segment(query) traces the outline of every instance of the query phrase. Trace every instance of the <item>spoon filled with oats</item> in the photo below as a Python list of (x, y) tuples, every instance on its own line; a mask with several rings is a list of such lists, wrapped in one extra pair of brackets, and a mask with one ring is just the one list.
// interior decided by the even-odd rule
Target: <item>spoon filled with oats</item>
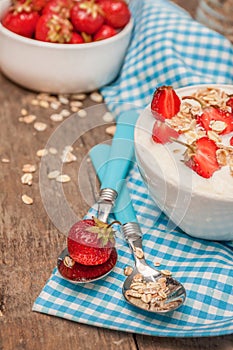
[[(164, 314), (174, 310), (181, 306), (185, 300), (186, 296), (186, 291), (182, 284), (173, 278), (170, 271), (166, 270), (157, 270), (149, 266), (145, 260), (142, 245), (142, 233), (135, 214), (126, 184), (124, 184), (121, 189), (119, 196), (114, 208), (114, 213), (115, 219), (122, 223), (121, 230), (124, 237), (132, 250), (135, 261), (135, 269), (129, 266), (125, 268), (125, 274), (127, 277), (122, 288), (123, 294), (126, 300), (133, 305), (148, 311), (160, 314)], [(109, 150), (107, 145), (96, 145), (91, 151), (91, 157), (93, 165), (101, 183), (104, 177), (104, 173), (100, 169), (100, 164), (103, 164), (108, 158)]]
[(123, 225), (122, 226), (121, 230), (131, 249), (134, 257), (135, 263), (134, 269), (128, 269), (127, 273), (128, 275), (124, 283), (122, 291), (125, 298), (129, 303), (144, 310), (156, 313), (162, 314), (173, 311), (179, 307), (184, 303), (186, 296), (186, 292), (184, 286), (179, 282), (173, 278), (171, 272), (168, 270), (158, 270), (149, 266), (144, 257), (144, 253), (142, 247), (142, 235), (140, 227), (133, 212), (134, 211), (130, 203), (127, 208), (128, 213), (127, 215), (132, 221)]

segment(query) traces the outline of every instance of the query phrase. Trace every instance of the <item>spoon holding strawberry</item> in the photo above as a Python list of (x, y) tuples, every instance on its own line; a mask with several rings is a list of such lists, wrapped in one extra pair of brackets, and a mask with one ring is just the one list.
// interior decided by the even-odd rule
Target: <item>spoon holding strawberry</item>
[(74, 224), (69, 232), (67, 242), (67, 247), (60, 255), (57, 263), (60, 274), (66, 279), (74, 283), (80, 283), (89, 282), (100, 278), (106, 275), (114, 266), (117, 260), (117, 253), (115, 247), (114, 233), (111, 226), (106, 223), (113, 206), (118, 193), (121, 189), (122, 181), (126, 176), (128, 172), (134, 152), (134, 128), (138, 115), (135, 111), (127, 111), (119, 116), (117, 123), (117, 127), (114, 136), (108, 161), (105, 165), (105, 173), (100, 192), (99, 199), (97, 203), (97, 218), (87, 219), (82, 220)]

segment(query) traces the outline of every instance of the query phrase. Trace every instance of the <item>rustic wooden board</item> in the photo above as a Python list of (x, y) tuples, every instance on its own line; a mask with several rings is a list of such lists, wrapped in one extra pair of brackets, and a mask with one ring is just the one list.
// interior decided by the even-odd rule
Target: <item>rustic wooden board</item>
[[(21, 184), (22, 166), (27, 163), (35, 163), (39, 167), (40, 159), (35, 155), (38, 149), (44, 148), (49, 137), (56, 128), (56, 124), (49, 119), (51, 110), (31, 106), (30, 101), (37, 94), (18, 87), (0, 74), (0, 158), (8, 158), (10, 163), (0, 163), (0, 285), (0, 350), (59, 350), (64, 348), (68, 350), (99, 349), (104, 350), (119, 349), (123, 350), (150, 349), (159, 350), (188, 349), (192, 350), (201, 349), (210, 349), (233, 350), (233, 336), (198, 339), (175, 339), (140, 336), (78, 324), (61, 319), (37, 313), (31, 311), (32, 304), (49, 277), (56, 261), (57, 256), (66, 244), (65, 234), (60, 232), (51, 221), (48, 216), (41, 200), (38, 182), (39, 170), (34, 175), (33, 185), (29, 187)], [(82, 177), (82, 193), (77, 187), (77, 174), (83, 159), (93, 145), (109, 139), (105, 132), (105, 127), (102, 122), (102, 115), (94, 112), (91, 119), (86, 119), (80, 124), (80, 128), (97, 123), (101, 124), (79, 138), (75, 144), (75, 153), (78, 159), (72, 166), (65, 165), (67, 172), (73, 180), (64, 186), (64, 191), (70, 206), (77, 215), (83, 216), (95, 199), (97, 185), (90, 164)], [(36, 114), (39, 120), (47, 123), (48, 127), (46, 131), (40, 133), (34, 130), (32, 125), (26, 125), (18, 121), (22, 107), (28, 108), (31, 112)], [(21, 196), (25, 192), (34, 199), (34, 205), (28, 206), (22, 203)], [(175, 1), (194, 12), (197, 1)], [(90, 100), (86, 100), (84, 105), (89, 106), (93, 104)], [(85, 191), (85, 201), (83, 195)]]

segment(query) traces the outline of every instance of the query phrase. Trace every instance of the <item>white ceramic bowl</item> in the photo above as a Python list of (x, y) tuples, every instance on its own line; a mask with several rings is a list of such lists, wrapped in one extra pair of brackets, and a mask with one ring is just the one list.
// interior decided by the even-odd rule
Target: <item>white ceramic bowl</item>
[[(182, 155), (185, 150), (185, 146), (181, 146), (174, 142), (163, 145), (155, 143), (151, 139), (153, 125), (155, 120), (150, 111), (150, 105), (140, 116), (137, 123), (135, 133), (135, 142), (136, 156), (140, 171), (144, 180), (148, 187), (150, 193), (160, 209), (165, 212), (174, 224), (169, 227), (173, 228), (178, 226), (186, 233), (194, 237), (212, 240), (233, 240), (233, 222), (232, 218), (233, 208), (233, 176), (230, 175), (229, 167), (225, 166), (220, 170), (215, 172), (210, 179), (206, 179), (198, 175), (188, 167), (181, 162)], [(175, 89), (179, 96), (189, 95), (204, 85)], [(219, 87), (232, 94), (233, 92), (233, 86), (229, 85), (214, 85), (208, 84), (207, 86)], [(176, 151), (180, 148), (180, 152)]]
[[(12, 32), (0, 25), (0, 68), (5, 75), (13, 81), (29, 89), (53, 93), (65, 93), (88, 92), (99, 88), (114, 80), (118, 74), (120, 69), (129, 44), (133, 25), (132, 19), (121, 32), (115, 36), (98, 42), (82, 44), (60, 44), (48, 43), (26, 38)], [(0, 20), (10, 4), (10, 0), (0, 0)]]

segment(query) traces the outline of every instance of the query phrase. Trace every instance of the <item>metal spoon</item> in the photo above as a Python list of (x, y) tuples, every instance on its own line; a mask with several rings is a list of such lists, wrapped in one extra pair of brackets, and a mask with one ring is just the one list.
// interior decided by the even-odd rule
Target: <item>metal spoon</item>
[[(134, 305), (152, 312), (161, 313), (166, 313), (175, 309), (182, 305), (186, 297), (184, 286), (169, 275), (165, 275), (160, 271), (150, 267), (146, 262), (144, 258), (144, 254), (142, 248), (142, 234), (131, 201), (127, 187), (126, 188), (125, 183), (122, 187), (114, 207), (114, 215), (116, 219), (124, 223), (121, 229), (124, 236), (131, 248), (135, 259), (136, 265), (131, 275), (126, 280), (123, 286), (123, 294), (127, 301)], [(136, 289), (138, 288), (143, 289), (147, 283), (151, 285), (159, 291), (161, 295), (159, 297), (163, 300), (157, 300), (156, 303), (146, 303), (141, 300), (143, 293), (141, 294), (139, 298), (130, 297), (127, 291), (131, 290), (132, 282), (136, 283)], [(91, 154), (92, 162), (99, 178), (100, 182), (102, 181), (104, 172), (101, 166), (108, 157), (109, 151), (109, 146), (105, 145), (97, 145), (92, 150)], [(150, 292), (142, 298), (148, 301)], [(139, 294), (137, 290), (133, 291)]]
[[(99, 220), (106, 222), (114, 204), (119, 191), (120, 191), (122, 185), (122, 181), (126, 176), (134, 154), (134, 146), (133, 142), (134, 138), (134, 127), (138, 117), (138, 114), (134, 111), (127, 111), (120, 115), (117, 121), (117, 127), (112, 142), (111, 149), (108, 160), (104, 165), (104, 176), (102, 172), (102, 183), (99, 198), (97, 202), (97, 216)], [(117, 254), (115, 249), (112, 250), (115, 253), (108, 270), (103, 274), (99, 274), (97, 270), (98, 267), (86, 267), (88, 274), (96, 276), (93, 278), (84, 278), (80, 271), (80, 277), (71, 278), (67, 278), (62, 271), (63, 263), (68, 267), (69, 259), (69, 254), (66, 247), (59, 256), (57, 262), (58, 270), (63, 277), (64, 278), (75, 284), (89, 282), (103, 277), (112, 270), (117, 260)], [(83, 267), (79, 264), (75, 263), (76, 272)]]
[(173, 311), (184, 303), (186, 296), (186, 292), (184, 286), (178, 281), (171, 277), (170, 273), (167, 269), (163, 272), (149, 266), (144, 257), (144, 253), (142, 247), (142, 234), (139, 225), (136, 221), (127, 223), (122, 226), (122, 232), (132, 251), (135, 261), (135, 266), (132, 273), (125, 280), (122, 291), (125, 298), (128, 302), (144, 310), (161, 314)]

